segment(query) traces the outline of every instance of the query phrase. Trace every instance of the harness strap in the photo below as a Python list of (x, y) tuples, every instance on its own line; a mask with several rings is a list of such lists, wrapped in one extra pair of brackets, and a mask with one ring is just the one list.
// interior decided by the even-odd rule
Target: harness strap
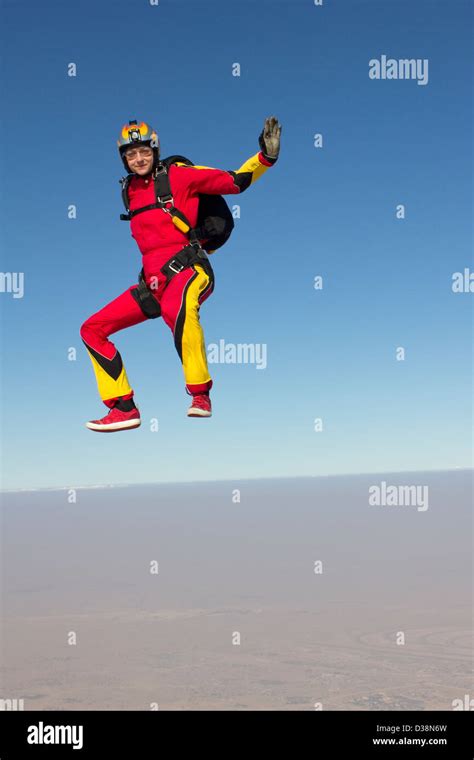
[[(155, 173), (154, 182), (154, 190), (156, 202), (138, 209), (130, 210), (128, 203), (128, 189), (131, 178), (135, 175), (130, 174), (120, 181), (122, 185), (122, 199), (128, 214), (121, 214), (120, 219), (124, 221), (129, 221), (138, 214), (149, 210), (158, 209), (162, 209), (172, 217), (173, 222), (183, 233), (188, 235), (190, 242), (199, 244), (199, 238), (186, 216), (178, 209), (174, 205), (170, 182), (167, 168), (164, 164), (160, 164)], [(172, 205), (167, 207), (168, 202)]]
[(124, 221), (129, 221), (135, 216), (140, 213), (153, 209), (158, 208), (163, 208), (164, 204), (154, 203), (140, 208), (135, 210), (129, 210), (127, 214), (121, 214), (120, 219)]
[(204, 269), (209, 276), (213, 275), (213, 271), (207, 254), (198, 243), (197, 245), (193, 244), (188, 245), (172, 257), (161, 267), (160, 271), (167, 277), (167, 285), (174, 275), (182, 271), (186, 268), (194, 264), (198, 264), (202, 265)]
[[(213, 269), (206, 253), (199, 244), (192, 244), (188, 245), (172, 257), (161, 267), (160, 271), (166, 278), (166, 287), (174, 276), (188, 267), (196, 264), (200, 264), (210, 278), (214, 277)], [(138, 286), (131, 290), (132, 297), (136, 300), (142, 311), (149, 318), (155, 318), (161, 315), (161, 309), (160, 305), (147, 285), (145, 280), (143, 267), (138, 276)]]

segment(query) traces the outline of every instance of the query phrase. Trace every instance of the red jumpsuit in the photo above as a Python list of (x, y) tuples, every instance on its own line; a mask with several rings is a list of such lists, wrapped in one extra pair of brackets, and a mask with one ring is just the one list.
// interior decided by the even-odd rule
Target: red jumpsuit
[[(174, 225), (170, 215), (160, 209), (152, 209), (133, 216), (131, 223), (131, 232), (142, 254), (142, 262), (146, 283), (150, 286), (153, 278), (152, 293), (159, 302), (163, 319), (172, 331), (176, 348), (182, 363), (187, 390), (192, 394), (212, 388), (212, 381), (208, 369), (203, 332), (199, 319), (200, 306), (212, 292), (215, 280), (198, 264), (188, 267), (172, 277), (168, 284), (160, 269), (170, 258), (189, 243), (188, 237)], [(111, 334), (142, 322), (147, 319), (130, 291), (137, 287), (136, 282), (116, 298), (86, 320), (79, 330), (92, 362), (100, 395), (106, 406), (112, 408), (119, 398), (130, 399), (133, 395), (120, 354), (109, 338)], [(169, 178), (175, 207), (183, 213), (192, 226), (196, 226), (200, 194), (237, 194), (242, 192), (261, 176), (274, 162), (266, 159), (261, 152), (248, 159), (238, 171), (226, 171), (205, 167), (192, 167), (172, 164), (169, 169)], [(153, 178), (134, 175), (128, 187), (130, 211), (156, 202)]]

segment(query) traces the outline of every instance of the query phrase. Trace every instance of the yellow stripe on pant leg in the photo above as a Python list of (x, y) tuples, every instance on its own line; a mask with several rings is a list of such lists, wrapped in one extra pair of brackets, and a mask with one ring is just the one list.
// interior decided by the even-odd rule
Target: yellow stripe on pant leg
[(198, 275), (190, 284), (186, 294), (185, 307), (185, 318), (182, 336), (182, 359), (185, 382), (189, 385), (206, 383), (211, 379), (208, 367), (205, 347), (204, 334), (200, 323), (198, 310), (199, 304), (198, 299), (202, 292), (206, 289), (210, 282), (210, 278), (199, 264), (195, 266)]
[(116, 380), (115, 380), (104, 370), (88, 350), (94, 370), (98, 388), (99, 394), (102, 400), (113, 398), (129, 394), (132, 390), (127, 377), (124, 366)]

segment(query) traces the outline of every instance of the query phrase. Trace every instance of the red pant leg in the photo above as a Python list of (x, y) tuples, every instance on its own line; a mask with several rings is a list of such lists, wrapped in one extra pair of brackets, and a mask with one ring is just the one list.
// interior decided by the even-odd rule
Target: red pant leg
[(130, 292), (137, 285), (132, 285), (123, 293), (86, 320), (80, 328), (80, 334), (91, 359), (97, 382), (99, 393), (105, 404), (109, 407), (113, 407), (115, 401), (120, 397), (130, 398), (134, 395), (126, 374), (120, 354), (113, 343), (107, 337), (118, 331), (146, 321), (147, 317), (143, 313)]

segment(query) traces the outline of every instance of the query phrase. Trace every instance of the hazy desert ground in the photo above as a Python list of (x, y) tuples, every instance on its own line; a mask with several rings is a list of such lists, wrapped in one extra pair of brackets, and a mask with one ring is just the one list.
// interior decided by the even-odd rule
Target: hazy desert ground
[[(77, 502), (69, 503), (67, 490), (2, 494), (2, 677), (0, 699), (24, 699), (24, 710), (45, 709), (147, 710), (156, 702), (161, 710), (212, 709), (314, 710), (317, 702), (326, 710), (452, 709), (452, 700), (474, 695), (472, 676), (472, 472), (460, 471), (445, 473), (417, 473), (142, 486), (77, 490)], [(369, 506), (368, 488), (379, 483), (428, 485), (429, 507), (423, 512), (415, 506)], [(153, 561), (158, 562), (158, 573), (149, 572)], [(71, 631), (76, 635), (76, 644), (67, 643)], [(240, 503), (233, 500), (235, 490), (240, 489)], [(319, 560), (322, 572), (313, 572)]]

